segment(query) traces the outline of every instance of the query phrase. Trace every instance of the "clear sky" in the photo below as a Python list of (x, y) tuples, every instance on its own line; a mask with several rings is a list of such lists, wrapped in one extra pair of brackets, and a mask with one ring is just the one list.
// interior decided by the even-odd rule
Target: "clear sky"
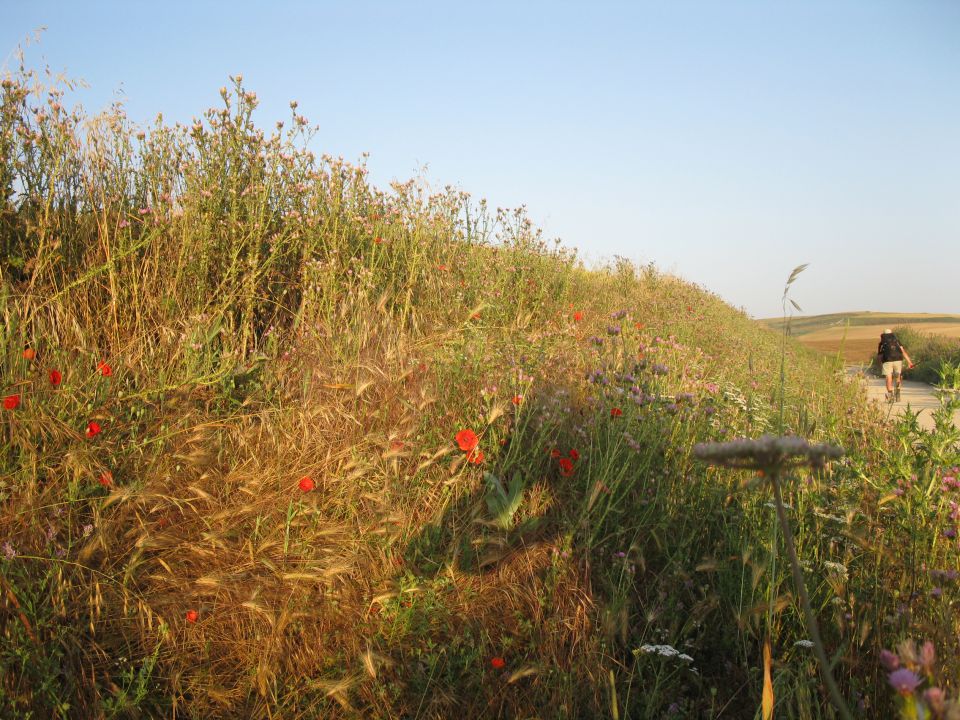
[(793, 266), (809, 261), (792, 294), (808, 314), (856, 310), (960, 313), (960, 2), (956, 0), (792, 0), (662, 0), (646, 2), (367, 2), (67, 2), (0, 0), (0, 58), (40, 25), (48, 26), (40, 44), (28, 49), (28, 62), (83, 78), (91, 87), (79, 96), (89, 111), (122, 97), (132, 118), (146, 121), (162, 111), (168, 121), (187, 121), (219, 102), (218, 89), (238, 72), (262, 100), (258, 120), (265, 129), (288, 116), (290, 99), (320, 128), (314, 150), (355, 160), (368, 151), (371, 175), (379, 186), (421, 172), (438, 189), (450, 183), (500, 206), (526, 205), (534, 221), (592, 263), (620, 255), (660, 267), (706, 287), (756, 316), (778, 315), (783, 283)]

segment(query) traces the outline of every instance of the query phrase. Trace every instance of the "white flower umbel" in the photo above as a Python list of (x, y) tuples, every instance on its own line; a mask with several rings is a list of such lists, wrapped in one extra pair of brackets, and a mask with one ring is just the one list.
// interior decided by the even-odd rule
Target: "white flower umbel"
[(779, 436), (765, 435), (755, 439), (742, 439), (720, 443), (702, 443), (694, 446), (693, 453), (697, 458), (714, 464), (737, 468), (761, 469), (768, 473), (778, 471), (790, 465), (809, 465), (821, 468), (828, 460), (839, 459), (844, 453), (843, 449), (829, 444), (811, 444), (806, 439), (796, 436)]
[(675, 657), (686, 662), (693, 662), (693, 657), (681, 652), (672, 646), (666, 645), (645, 644), (633, 652), (637, 654), (641, 653), (646, 654), (656, 654), (665, 657)]

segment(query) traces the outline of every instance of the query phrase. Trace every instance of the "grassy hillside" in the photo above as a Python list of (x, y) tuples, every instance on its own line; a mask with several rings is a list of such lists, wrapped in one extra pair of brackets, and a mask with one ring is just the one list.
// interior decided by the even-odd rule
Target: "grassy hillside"
[(702, 289), (624, 262), (593, 271), (541, 236), (521, 212), (492, 211), (455, 190), (432, 194), (416, 181), (379, 191), (367, 182), (365, 169), (310, 152), (308, 124), (294, 110), (289, 130), (266, 135), (251, 122), (257, 98), (237, 83), (218, 108), (190, 127), (133, 128), (116, 109), (81, 128), (59, 92), (31, 94), (29, 76), (4, 81), (0, 114), (2, 378), (6, 400), (0, 427), (0, 717), (380, 718), (595, 717), (754, 717), (764, 688), (763, 644), (772, 643), (771, 681), (779, 717), (830, 717), (771, 502), (769, 477), (695, 461), (693, 444), (776, 432), (843, 445), (848, 456), (823, 468), (797, 468), (783, 480), (796, 546), (840, 689), (855, 712), (885, 717), (893, 701), (879, 652), (911, 638), (934, 642), (938, 660), (901, 658), (953, 696), (957, 674), (956, 430), (925, 434), (905, 421), (890, 434), (830, 361), (760, 326)]

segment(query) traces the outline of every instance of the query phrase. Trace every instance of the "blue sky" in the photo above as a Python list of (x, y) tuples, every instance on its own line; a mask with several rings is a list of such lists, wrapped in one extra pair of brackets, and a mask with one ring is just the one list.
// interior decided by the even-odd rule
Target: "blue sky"
[(706, 1), (636, 2), (229, 2), (4, 2), (0, 57), (4, 57), (35, 28), (46, 25), (41, 44), (28, 48), (28, 61), (82, 78), (91, 86), (78, 95), (89, 111), (122, 97), (131, 117), (146, 121), (161, 111), (168, 121), (187, 121), (219, 102), (218, 89), (239, 72), (261, 101), (258, 120), (265, 128), (288, 116), (290, 99), (320, 128), (314, 149), (354, 160), (367, 151), (372, 178), (378, 185), (422, 173), (438, 189), (450, 183), (500, 206), (526, 205), (534, 221), (593, 264), (619, 254), (695, 281), (756, 316), (778, 315), (784, 280), (795, 265), (810, 262), (792, 294), (808, 313), (860, 310), (960, 313), (960, 3), (953, 0)]

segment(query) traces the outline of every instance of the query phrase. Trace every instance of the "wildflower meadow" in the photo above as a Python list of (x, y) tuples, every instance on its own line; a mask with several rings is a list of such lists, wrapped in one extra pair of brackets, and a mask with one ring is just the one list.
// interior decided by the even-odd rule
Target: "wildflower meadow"
[[(432, 190), (422, 178), (376, 189), (363, 165), (313, 153), (322, 140), (292, 102), (289, 119), (268, 133), (254, 122), (257, 97), (237, 76), (221, 92), (221, 104), (187, 125), (134, 125), (117, 105), (93, 116), (71, 105), (71, 82), (23, 67), (3, 80), (0, 101), (0, 380), (0, 717), (7, 718), (951, 718), (960, 718), (960, 544), (960, 435), (948, 418), (958, 402), (947, 391), (935, 431), (923, 431), (911, 415), (888, 422), (836, 363), (753, 321), (705, 289), (619, 258), (595, 269), (542, 235), (522, 211), (495, 209), (457, 189)], [(802, 298), (802, 275), (793, 274), (786, 289)]]

